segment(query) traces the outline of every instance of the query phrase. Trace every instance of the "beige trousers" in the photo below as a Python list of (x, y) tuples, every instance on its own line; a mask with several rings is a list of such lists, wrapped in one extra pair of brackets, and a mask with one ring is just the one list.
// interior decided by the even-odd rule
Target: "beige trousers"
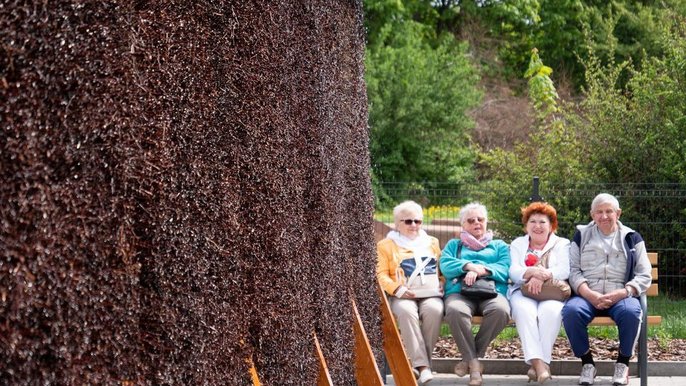
[[(503, 329), (509, 321), (510, 308), (509, 303), (505, 296), (498, 294), (496, 298), (485, 300), (475, 301), (467, 298), (458, 293), (449, 295), (445, 301), (445, 318), (450, 327), (454, 339), (462, 356), (462, 361), (468, 361), (480, 358), (484, 356), (488, 347), (492, 341)], [(472, 335), (472, 315), (483, 315), (483, 320), (476, 335)]]
[(391, 308), (398, 324), (402, 341), (410, 360), (411, 364), (414, 368), (425, 366), (431, 367), (431, 358), (434, 347), (438, 339), (443, 316), (443, 311), (444, 307), (442, 298), (438, 297), (434, 297), (418, 299), (403, 299), (391, 297)]

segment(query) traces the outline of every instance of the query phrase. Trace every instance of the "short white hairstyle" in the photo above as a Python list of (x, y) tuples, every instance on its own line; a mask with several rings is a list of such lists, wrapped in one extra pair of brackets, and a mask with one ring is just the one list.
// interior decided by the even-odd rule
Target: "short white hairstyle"
[(591, 214), (595, 211), (598, 206), (609, 203), (615, 211), (619, 210), (620, 208), (618, 199), (614, 196), (610, 194), (606, 193), (599, 193), (593, 200), (591, 204)]
[(486, 207), (482, 204), (478, 202), (472, 202), (460, 208), (459, 214), (459, 218), (461, 225), (465, 221), (468, 213), (472, 211), (477, 211), (483, 214), (484, 218), (488, 221), (488, 215)]
[(394, 221), (396, 223), (401, 220), (401, 216), (408, 213), (417, 214), (419, 217), (419, 219), (423, 219), (423, 211), (421, 206), (417, 203), (413, 201), (409, 200), (401, 203), (394, 207), (393, 211)]

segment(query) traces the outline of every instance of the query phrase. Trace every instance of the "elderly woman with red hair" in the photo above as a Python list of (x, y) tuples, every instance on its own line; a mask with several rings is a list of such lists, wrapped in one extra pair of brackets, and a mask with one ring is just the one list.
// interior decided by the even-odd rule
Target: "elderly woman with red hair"
[(558, 300), (537, 300), (522, 294), (522, 287), (527, 286), (528, 291), (535, 294), (540, 292), (544, 281), (551, 279), (566, 280), (569, 276), (570, 268), (569, 257), (570, 241), (555, 234), (558, 225), (556, 210), (551, 205), (541, 202), (534, 202), (521, 210), (526, 234), (514, 240), (510, 245), (511, 263), (509, 274), (513, 284), (509, 291), (511, 311), (521, 341), (526, 363), (532, 365), (527, 374), (530, 380), (542, 383), (551, 378), (549, 365), (551, 361), (553, 345), (560, 330), (562, 319), (561, 311), (564, 303)]

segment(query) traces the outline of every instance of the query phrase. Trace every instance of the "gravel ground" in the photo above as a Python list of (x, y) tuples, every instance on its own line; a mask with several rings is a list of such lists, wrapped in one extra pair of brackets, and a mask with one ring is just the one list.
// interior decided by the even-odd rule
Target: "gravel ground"
[[(657, 338), (648, 339), (649, 361), (686, 361), (686, 339), (674, 339), (661, 343)], [(519, 339), (512, 340), (493, 343), (487, 352), (485, 358), (494, 359), (513, 359), (524, 358)], [(618, 345), (618, 341), (598, 338), (591, 338), (591, 346), (594, 353), (594, 359), (603, 360), (613, 360), (617, 358)], [(452, 336), (439, 339), (432, 357), (439, 358), (461, 358)], [(558, 338), (553, 351), (553, 359), (571, 359), (575, 358), (573, 354), (566, 338)]]

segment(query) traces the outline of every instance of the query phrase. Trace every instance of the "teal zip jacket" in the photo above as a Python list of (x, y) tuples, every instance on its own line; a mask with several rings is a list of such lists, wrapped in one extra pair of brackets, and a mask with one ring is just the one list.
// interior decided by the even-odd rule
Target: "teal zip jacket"
[(493, 279), (496, 283), (496, 290), (505, 297), (508, 287), (509, 269), (511, 262), (508, 245), (503, 240), (493, 240), (483, 249), (479, 251), (475, 251), (464, 245), (462, 248), (460, 259), (457, 259), (457, 254), (458, 248), (461, 243), (460, 239), (451, 239), (446, 245), (443, 250), (439, 262), (441, 274), (446, 278), (445, 287), (445, 297), (453, 293), (459, 293), (461, 290), (461, 284), (460, 279), (468, 272), (462, 269), (468, 263), (480, 264), (486, 267), (491, 273), (487, 278)]

